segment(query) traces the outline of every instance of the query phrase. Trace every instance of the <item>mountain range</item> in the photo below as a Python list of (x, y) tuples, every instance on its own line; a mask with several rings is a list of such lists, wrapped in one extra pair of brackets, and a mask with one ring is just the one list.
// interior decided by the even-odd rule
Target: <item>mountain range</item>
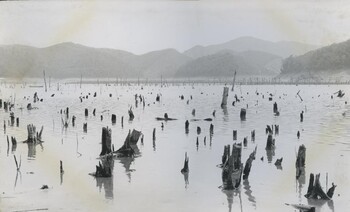
[(290, 75), (295, 75), (293, 76), (309, 74), (322, 77), (323, 76), (337, 75), (337, 74), (341, 73), (349, 75), (350, 73), (350, 40), (321, 48), (311, 51), (299, 56), (291, 56), (285, 59), (284, 59), (281, 70), (281, 76)]
[(207, 46), (196, 46), (188, 50), (181, 53), (174, 49), (165, 49), (144, 54), (138, 55), (126, 51), (104, 48), (94, 48), (72, 43), (63, 43), (43, 48), (39, 48), (21, 45), (6, 45), (0, 46), (0, 77), (13, 77), (17, 78), (34, 77), (42, 77), (44, 69), (47, 76), (58, 78), (69, 78), (82, 76), (88, 78), (102, 77), (153, 78), (159, 78), (162, 76), (168, 78), (175, 77), (179, 78), (198, 77), (222, 77), (233, 76), (234, 71), (237, 70), (237, 75), (256, 76), (275, 76), (280, 74), (282, 68), (283, 74), (295, 69), (297, 67), (288, 65), (291, 60), (308, 60), (302, 59), (306, 55), (317, 51), (317, 46), (293, 42), (274, 42), (266, 41), (250, 37), (242, 37), (225, 43)]

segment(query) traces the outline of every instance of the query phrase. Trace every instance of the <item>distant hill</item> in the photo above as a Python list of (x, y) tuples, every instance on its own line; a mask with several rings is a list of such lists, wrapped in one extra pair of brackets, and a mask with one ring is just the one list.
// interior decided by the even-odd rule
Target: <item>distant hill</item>
[(224, 50), (217, 53), (206, 56), (201, 57), (193, 60), (180, 67), (178, 71), (175, 76), (180, 77), (215, 77), (219, 76), (224, 77), (232, 77), (235, 70), (237, 70), (237, 75), (249, 75), (253, 76), (262, 75), (277, 75), (282, 61), (281, 57), (263, 52), (259, 52), (249, 51), (240, 53), (236, 53), (228, 50)]
[(282, 70), (282, 75), (294, 75), (304, 73), (326, 75), (337, 74), (343, 72), (350, 74), (350, 40), (341, 43), (335, 44), (312, 51), (300, 56), (292, 56), (287, 58), (283, 61)]
[(253, 51), (259, 51), (268, 53), (279, 56), (283, 58), (288, 57), (291, 55), (300, 55), (305, 53), (311, 50), (318, 48), (317, 46), (305, 44), (297, 42), (284, 41), (278, 42), (272, 42), (259, 39), (251, 37), (241, 37), (234, 40), (220, 44), (207, 46), (206, 47), (202, 46), (196, 46), (184, 52), (184, 54), (190, 57), (194, 58), (198, 58), (204, 56), (211, 55), (223, 50), (231, 50), (236, 52)]
[(95, 49), (72, 43), (63, 43), (45, 48), (37, 48), (17, 45), (0, 47), (0, 70), (1, 76), (8, 77), (16, 77), (20, 78), (25, 77), (41, 77), (44, 69), (48, 76), (60, 78), (71, 77), (80, 77), (81, 73), (85, 77), (94, 77), (98, 76), (103, 77), (115, 77), (115, 72), (130, 77), (135, 76), (135, 70), (126, 61), (135, 56), (130, 53), (118, 50), (100, 49)]
[(114, 78), (118, 77), (127, 78), (159, 78), (162, 76), (167, 78), (176, 77), (221, 77), (232, 76), (235, 69), (239, 75), (273, 75), (277, 76), (280, 72), (283, 55), (296, 54), (299, 52), (303, 52), (307, 49), (314, 48), (313, 46), (291, 42), (281, 42), (275, 43), (261, 40), (249, 37), (244, 37), (223, 44), (204, 47), (197, 46), (183, 53), (181, 53), (174, 49), (167, 49), (155, 51), (140, 55), (136, 55), (129, 52), (120, 50), (103, 48), (94, 48), (72, 43), (63, 43), (44, 48), (38, 48), (21, 45), (14, 45), (0, 46), (0, 77), (13, 77), (17, 78), (34, 77), (42, 77), (44, 69), (47, 76), (55, 78), (73, 78), (82, 76), (85, 78)]

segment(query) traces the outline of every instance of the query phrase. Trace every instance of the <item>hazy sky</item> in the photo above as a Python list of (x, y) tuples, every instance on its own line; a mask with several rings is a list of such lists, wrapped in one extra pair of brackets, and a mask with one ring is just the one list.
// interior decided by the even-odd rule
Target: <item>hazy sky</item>
[(313, 0), (265, 0), (225, 1), (221, 0), (211, 1), (124, 1), (62, 1), (0, 2), (0, 44), (22, 44), (43, 47), (63, 42), (72, 42), (95, 47), (105, 47), (126, 50), (138, 54), (166, 48), (174, 48), (183, 51), (196, 45), (207, 45), (225, 42), (241, 36), (251, 36), (272, 41), (289, 40), (321, 45), (325, 45), (350, 39), (350, 1), (346, 0), (319, 1)]

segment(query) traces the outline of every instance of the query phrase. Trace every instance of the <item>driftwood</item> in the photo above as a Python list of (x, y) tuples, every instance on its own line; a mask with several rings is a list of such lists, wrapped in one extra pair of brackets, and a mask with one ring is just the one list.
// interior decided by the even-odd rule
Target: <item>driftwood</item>
[(327, 193), (324, 192), (319, 182), (320, 174), (317, 174), (315, 179), (313, 173), (311, 173), (310, 176), (309, 184), (308, 188), (307, 193), (305, 196), (306, 198), (311, 199), (316, 199), (331, 200), (331, 199), (333, 196), (336, 185), (335, 186), (333, 182), (332, 185), (333, 186), (329, 189)]
[(257, 147), (255, 147), (254, 151), (251, 153), (245, 164), (245, 166), (243, 172), (243, 177), (244, 181), (246, 178), (247, 180), (251, 169), (251, 168), (253, 160), (255, 160), (256, 153), (257, 149)]

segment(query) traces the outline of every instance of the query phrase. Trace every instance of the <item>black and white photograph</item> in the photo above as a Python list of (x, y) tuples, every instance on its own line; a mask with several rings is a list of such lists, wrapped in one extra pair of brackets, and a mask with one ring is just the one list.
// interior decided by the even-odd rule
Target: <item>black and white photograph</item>
[(21, 1), (0, 1), (0, 212), (66, 211), (79, 212), (256, 212), (346, 212), (350, 204), (350, 3), (346, 0), (98, 0), (25, 0)]

